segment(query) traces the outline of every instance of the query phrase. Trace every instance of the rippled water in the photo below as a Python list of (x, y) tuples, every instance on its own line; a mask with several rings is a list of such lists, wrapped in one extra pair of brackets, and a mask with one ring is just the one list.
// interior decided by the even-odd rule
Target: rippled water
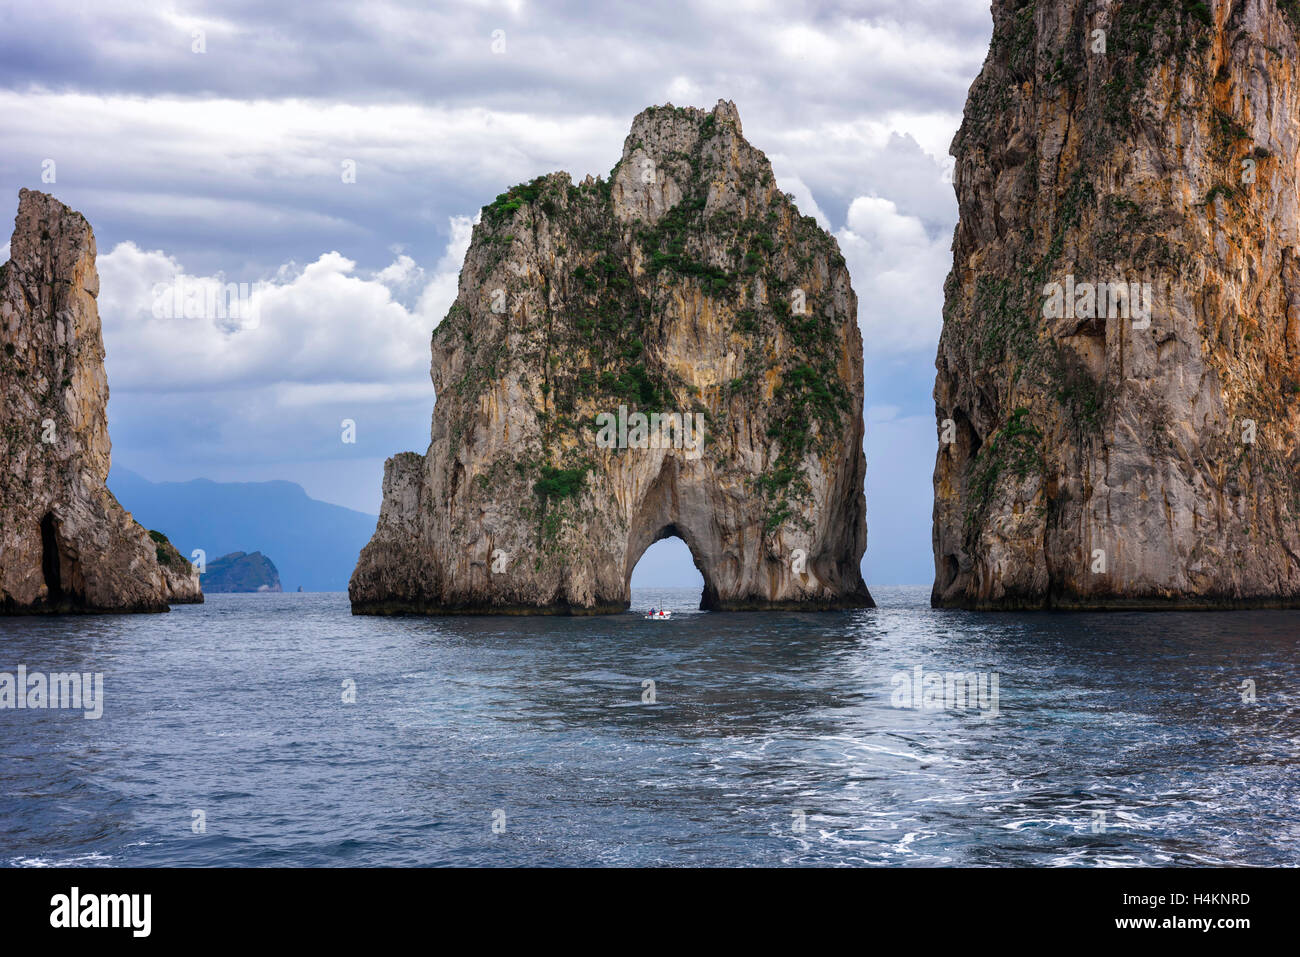
[[(1300, 612), (981, 615), (929, 609), (926, 588), (876, 589), (880, 609), (838, 615), (697, 613), (695, 592), (638, 592), (634, 605), (676, 608), (672, 622), (648, 622), (636, 614), (595, 618), (354, 619), (342, 594), (220, 595), (162, 616), (0, 620), (0, 671), (99, 671), (105, 674), (105, 712), (99, 721), (64, 711), (0, 710), (0, 862), (19, 865), (848, 864), (953, 865), (1297, 864), (1300, 851)], [(896, 708), (894, 675), (924, 672), (977, 672), (998, 677), (998, 712)], [(345, 678), (356, 681), (356, 704), (341, 702)], [(1245, 679), (1255, 682), (1256, 702), (1242, 702)], [(205, 833), (192, 833), (195, 809), (206, 815)], [(654, 681), (655, 704), (643, 703), (645, 679)]]

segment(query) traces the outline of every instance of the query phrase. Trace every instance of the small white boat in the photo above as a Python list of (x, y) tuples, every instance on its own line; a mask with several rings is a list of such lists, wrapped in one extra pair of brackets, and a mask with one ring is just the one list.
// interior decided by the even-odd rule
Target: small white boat
[(644, 618), (648, 620), (662, 620), (671, 619), (672, 614), (671, 611), (665, 610), (661, 610), (657, 611), (653, 611), (644, 615)]

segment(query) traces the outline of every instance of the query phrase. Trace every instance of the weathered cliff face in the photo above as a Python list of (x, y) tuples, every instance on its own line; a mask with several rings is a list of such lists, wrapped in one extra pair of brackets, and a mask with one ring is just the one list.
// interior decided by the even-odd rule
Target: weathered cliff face
[[(935, 605), (970, 607), (1233, 607), (1300, 604), (1300, 193), (1300, 57), (1295, 4), (1282, 11), (1274, 0), (1197, 3), (994, 0), (994, 41), (953, 144), (959, 213), (934, 395), (941, 438), (934, 480)], [(1099, 283), (1125, 283), (1131, 302), (1123, 303), (1114, 288)]]
[[(650, 543), (675, 533), (687, 543), (706, 584), (701, 606), (715, 609), (836, 608), (871, 604), (858, 567), (865, 548), (862, 356), (854, 296), (838, 245), (776, 189), (767, 158), (745, 141), (734, 105), (720, 102), (712, 111), (651, 107), (636, 118), (611, 178), (574, 184), (560, 172), (512, 189), (484, 209), (461, 272), (458, 299), (433, 335), (432, 375), (437, 397), (428, 452), (399, 454), (386, 463), (382, 515), (349, 584), (356, 613), (441, 612), (583, 613), (626, 609), (632, 568)], [(672, 425), (641, 423), (637, 414), (683, 417)]]
[(0, 547), (0, 613), (166, 611), (168, 602), (202, 602), (197, 573), (161, 535), (157, 542), (121, 508), (105, 485), (111, 459), (106, 417), (107, 387), (100, 322), (95, 301), (98, 291), (94, 236), (85, 218), (44, 193), (21, 190), (9, 261), (0, 267)]
[(148, 535), (153, 545), (156, 559), (163, 573), (169, 604), (201, 604), (204, 600), (199, 570), (187, 560), (163, 533), (149, 529)]

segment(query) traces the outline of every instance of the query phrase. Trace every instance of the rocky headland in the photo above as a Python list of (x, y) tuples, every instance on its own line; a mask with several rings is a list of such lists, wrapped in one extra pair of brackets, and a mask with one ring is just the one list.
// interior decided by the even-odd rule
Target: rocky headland
[(209, 594), (218, 593), (277, 592), (283, 591), (278, 570), (272, 561), (260, 552), (248, 553), (237, 551), (220, 557), (208, 563), (202, 577), (204, 590)]

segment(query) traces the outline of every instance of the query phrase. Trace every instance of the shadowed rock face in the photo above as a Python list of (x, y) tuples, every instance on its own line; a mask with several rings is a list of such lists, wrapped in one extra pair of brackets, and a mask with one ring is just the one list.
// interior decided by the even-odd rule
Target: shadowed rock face
[(95, 301), (98, 291), (94, 236), (85, 218), (44, 193), (21, 190), (9, 260), (0, 269), (0, 523), (0, 613), (167, 611), (168, 602), (202, 602), (198, 574), (161, 535), (153, 537), (123, 510), (105, 486), (111, 460), (106, 418), (107, 387), (100, 322)]
[[(382, 515), (350, 581), (354, 613), (599, 613), (627, 608), (631, 571), (648, 545), (672, 534), (685, 540), (705, 581), (702, 607), (718, 609), (830, 609), (871, 604), (858, 567), (865, 548), (862, 351), (854, 296), (837, 243), (776, 189), (767, 158), (745, 141), (734, 105), (720, 102), (712, 111), (651, 107), (636, 118), (611, 178), (574, 184), (561, 172), (516, 187), (483, 209), (461, 272), (458, 298), (432, 337), (432, 376), (437, 396), (428, 453), (400, 453), (386, 463)], [(680, 417), (647, 434), (636, 413)]]
[(277, 569), (273, 562), (260, 552), (248, 553), (238, 551), (220, 557), (208, 563), (204, 575), (204, 586), (209, 594), (220, 593), (231, 593), (282, 592), (281, 580)]
[[(972, 608), (1240, 607), (1300, 604), (1300, 196), (1300, 62), (1296, 13), (1269, 0), (1203, 4), (994, 0), (994, 40), (953, 145), (959, 212), (934, 394), (941, 438), (934, 478), (935, 605)], [(1098, 283), (1124, 283), (1132, 301), (1123, 304), (1109, 286), (1104, 300)]]

